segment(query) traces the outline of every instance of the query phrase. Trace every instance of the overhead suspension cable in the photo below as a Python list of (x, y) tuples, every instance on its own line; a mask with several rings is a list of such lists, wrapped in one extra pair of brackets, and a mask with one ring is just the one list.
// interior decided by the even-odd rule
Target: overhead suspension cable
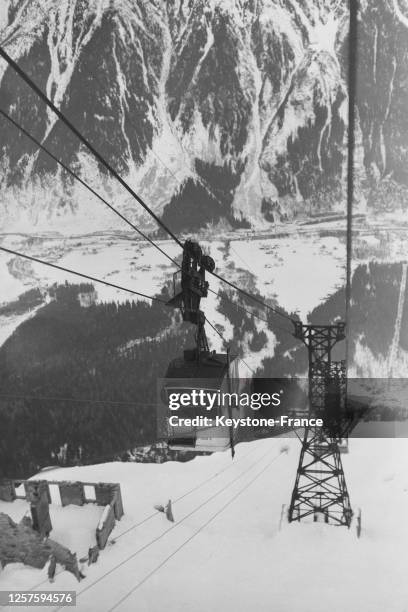
[(260, 470), (256, 474), (252, 479), (248, 482), (236, 493), (213, 514), (184, 541), (167, 556), (152, 570), (142, 579), (118, 601), (110, 608), (108, 612), (112, 612), (116, 609), (137, 590), (146, 582), (172, 558), (199, 534), (229, 506), (260, 478), (279, 457), (281, 453), (279, 455), (274, 457)]
[(154, 301), (166, 304), (166, 300), (160, 298), (156, 296), (150, 296), (122, 286), (82, 273), (73, 270), (65, 267), (30, 256), (2, 246), (0, 246), (0, 250), (9, 254), (26, 259), (30, 261), (56, 269), (94, 282), (100, 283), (113, 288)]
[[(144, 201), (127, 183), (69, 120), (65, 116), (42, 91), (6, 52), (0, 45), (0, 55), (44, 102), (57, 116), (78, 138), (96, 158), (120, 183), (152, 217), (165, 232), (183, 249), (184, 246), (182, 242), (151, 209)], [(251, 299), (264, 308), (288, 320), (293, 321), (291, 317), (271, 306), (214, 272), (210, 272), (214, 277), (228, 285), (249, 299)]]
[[(36, 258), (2, 246), (0, 246), (0, 250), (9, 254), (29, 260), (58, 270), (78, 276), (87, 280), (103, 284), (107, 286), (133, 294), (150, 300), (159, 302), (167, 306), (167, 301), (155, 296), (150, 296), (104, 280), (82, 273), (76, 271), (59, 265)], [(226, 342), (223, 336), (217, 328), (206, 318), (207, 322), (210, 326), (220, 337), (225, 342)], [(243, 308), (247, 313), (256, 317), (257, 315)], [(266, 321), (266, 320), (261, 318), (261, 320)], [(249, 369), (251, 368), (246, 364)]]
[(179, 267), (176, 261), (163, 250), (159, 245), (143, 232), (117, 209), (104, 198), (94, 189), (75, 172), (65, 164), (37, 139), (24, 128), (7, 113), (4, 110), (0, 109), (0, 114), (29, 139), (39, 148), (58, 164), (69, 174), (87, 189), (134, 230), (173, 263)]
[(254, 301), (264, 308), (288, 320), (293, 322), (292, 317), (262, 301), (262, 300), (243, 289), (239, 287), (230, 281), (222, 277), (215, 272), (210, 272), (213, 276), (222, 282), (226, 284), (246, 297)]
[[(234, 463), (230, 463), (225, 467), (199, 483), (195, 485), (186, 492), (172, 502), (173, 505), (187, 497), (201, 488), (216, 478), (223, 473), (235, 466), (241, 461), (254, 454), (258, 449), (257, 447), (251, 449), (248, 453), (237, 459)], [(122, 532), (117, 535), (113, 534), (113, 540), (116, 542), (122, 537), (126, 535), (131, 531), (143, 525), (161, 513), (160, 510), (156, 510), (143, 519), (127, 528)], [(49, 579), (45, 579), (30, 588), (29, 590), (33, 591), (44, 584), (48, 583)], [(112, 453), (116, 455), (120, 453)]]
[(222, 334), (216, 327), (215, 325), (211, 323), (207, 317), (205, 317), (205, 319), (209, 326), (216, 332), (223, 342), (225, 342), (224, 336)]
[[(255, 467), (266, 457), (270, 454), (270, 449), (256, 460), (248, 467), (227, 484), (223, 486), (203, 502), (198, 505), (185, 515), (176, 523), (173, 524), (158, 535), (139, 548), (134, 552), (111, 568), (99, 577), (93, 582), (87, 585), (81, 590), (77, 592), (77, 598), (99, 583), (114, 572), (115, 572), (151, 546), (162, 539), (166, 534), (178, 528), (181, 524), (216, 498), (238, 481)], [(270, 463), (278, 459), (281, 455), (281, 453), (273, 457), (266, 467), (269, 467)], [(56, 612), (62, 608), (58, 607), (53, 611)]]
[[(347, 206), (346, 271), (346, 303), (345, 307), (346, 311), (345, 317), (346, 325), (349, 325), (349, 320), (351, 301), (351, 294), (352, 272), (351, 264), (352, 260), (352, 223), (354, 192), (354, 161), (355, 139), (355, 127), (357, 79), (357, 64), (358, 42), (357, 38), (358, 18), (358, 4), (357, 0), (350, 0), (349, 7), (349, 43), (348, 76), (348, 141), (347, 145), (348, 153), (347, 180)], [(349, 359), (349, 329), (346, 340), (346, 364)]]
[[(221, 299), (225, 298), (239, 310), (269, 325), (270, 321), (268, 319), (261, 316), (256, 312), (254, 312), (246, 308), (227, 295), (228, 294), (221, 295), (215, 291), (210, 288), (207, 290), (212, 293), (216, 296)], [(278, 329), (287, 333), (292, 333), (287, 329), (281, 326), (274, 323), (273, 325), (273, 329)]]
[[(222, 206), (225, 204), (216, 194), (207, 181), (200, 176), (196, 171), (193, 176), (196, 181), (203, 187), (216, 202)], [(171, 169), (156, 152), (152, 149), (153, 154), (163, 166), (173, 177), (180, 187), (181, 181)], [(249, 264), (240, 256), (236, 249), (233, 248), (230, 243), (230, 248), (233, 252), (249, 270), (254, 276), (256, 274), (251, 268)], [(189, 169), (186, 163), (184, 168)]]
[[(0, 246), (0, 250), (9, 254), (19, 257), (68, 273), (72, 274), (91, 281), (103, 284), (107, 286), (133, 294), (150, 300), (159, 302), (167, 306), (167, 301), (155, 296), (150, 296), (110, 282), (82, 273), (76, 271), (50, 262), (48, 262), (20, 252)], [(233, 302), (230, 298), (227, 298), (238, 308), (259, 319), (265, 322), (269, 322), (267, 320)], [(225, 343), (225, 340), (223, 336), (215, 326), (206, 318), (207, 322)], [(215, 291), (209, 290), (219, 297), (221, 297)], [(284, 331), (289, 331), (281, 328)]]
[[(199, 483), (194, 485), (193, 487), (179, 497), (174, 499), (172, 502), (173, 505), (177, 503), (190, 495), (226, 471), (236, 466), (236, 464), (245, 459), (249, 456), (254, 454), (258, 450), (256, 447), (251, 449), (248, 453), (241, 457), (233, 463), (230, 463), (225, 467)], [(152, 518), (160, 514), (160, 510), (156, 510), (143, 519), (127, 528), (122, 532), (117, 535), (114, 535), (115, 542), (128, 533), (144, 524)]]
[[(242, 293), (251, 299), (256, 299), (256, 298), (238, 287), (234, 285), (225, 279), (213, 272), (209, 272), (214, 276), (223, 282), (229, 285), (236, 290)], [(217, 196), (206, 181), (200, 177), (197, 177), (199, 182), (212, 196), (219, 204), (223, 204), (219, 197)], [(289, 316), (272, 307), (261, 301), (258, 301), (259, 304), (277, 314), (283, 316), (292, 321), (294, 320)], [(159, 161), (169, 172), (173, 176), (178, 183), (179, 181), (175, 174), (161, 158), (154, 152), (155, 156)], [(232, 249), (233, 251), (242, 262), (249, 267), (249, 265), (242, 258), (236, 250)], [(268, 321), (258, 316), (259, 319), (265, 322), (269, 322)], [(220, 297), (216, 292), (210, 289), (211, 292)], [(251, 314), (255, 315), (249, 311), (245, 311)], [(246, 310), (243, 307), (242, 310)]]
[(152, 210), (144, 201), (128, 184), (112, 166), (55, 105), (20, 67), (7, 53), (0, 45), (0, 55), (26, 83), (77, 137), (95, 157), (109, 172), (134, 198), (165, 232), (170, 235), (175, 242), (183, 249), (183, 243)]

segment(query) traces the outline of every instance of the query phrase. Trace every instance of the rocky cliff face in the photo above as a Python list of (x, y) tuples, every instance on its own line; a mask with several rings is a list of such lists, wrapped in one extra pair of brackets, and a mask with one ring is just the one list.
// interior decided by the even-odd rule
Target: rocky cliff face
[[(348, 6), (335, 0), (27, 0), (4, 0), (0, 14), (1, 40), (8, 51), (96, 147), (176, 230), (196, 228), (224, 219), (231, 225), (259, 226), (319, 210), (344, 210), (347, 122)], [(358, 33), (358, 77), (356, 155), (359, 200), (366, 197), (375, 208), (406, 200), (408, 128), (405, 110), (407, 100), (408, 8), (405, 0), (361, 0)], [(97, 229), (118, 226), (79, 187), (70, 183), (48, 158), (1, 119), (2, 176), (1, 186), (2, 228), (26, 223), (59, 229), (70, 221)], [(2, 61), (0, 65), (1, 106), (135, 220), (140, 212), (89, 157), (76, 140)]]

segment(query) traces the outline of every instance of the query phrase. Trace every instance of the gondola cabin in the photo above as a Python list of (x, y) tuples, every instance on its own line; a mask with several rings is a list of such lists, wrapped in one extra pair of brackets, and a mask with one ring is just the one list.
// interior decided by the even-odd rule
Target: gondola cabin
[[(195, 417), (205, 417), (214, 421), (217, 416), (239, 417), (241, 410), (230, 402), (226, 405), (221, 401), (217, 401), (218, 393), (241, 393), (248, 384), (248, 373), (242, 361), (235, 357), (230, 357), (226, 354), (213, 352), (202, 353), (197, 361), (196, 351), (185, 351), (184, 356), (173, 360), (169, 366), (163, 383), (162, 398), (166, 411), (167, 437), (169, 448), (175, 450), (193, 450), (206, 452), (224, 451), (230, 448), (233, 443), (233, 432), (229, 426), (193, 425), (183, 425), (172, 426), (169, 422), (170, 417), (176, 417), (180, 422)], [(206, 399), (200, 401), (200, 405), (188, 405), (180, 406), (176, 409), (171, 409), (171, 398), (179, 397), (186, 392), (191, 396), (193, 390)], [(207, 394), (214, 398), (207, 402)]]
[[(164, 430), (170, 449), (211, 451), (231, 449), (233, 456), (234, 438), (234, 431), (229, 425), (214, 424), (218, 415), (230, 418), (239, 416), (239, 410), (228, 403), (215, 401), (214, 396), (218, 393), (239, 393), (246, 373), (240, 371), (241, 360), (231, 357), (227, 354), (210, 351), (205, 331), (206, 316), (200, 308), (201, 299), (207, 297), (209, 285), (206, 279), (206, 272), (213, 272), (216, 264), (211, 257), (203, 254), (201, 247), (193, 240), (185, 240), (181, 268), (173, 277), (174, 296), (166, 303), (171, 307), (180, 309), (183, 321), (196, 326), (196, 347), (185, 351), (182, 357), (175, 359), (169, 364), (162, 388), (162, 406), (164, 413), (159, 420), (159, 430)], [(212, 395), (211, 411), (202, 398)], [(193, 392), (200, 393), (200, 404), (194, 403)], [(187, 396), (186, 403), (181, 401), (182, 395)], [(184, 423), (195, 418), (198, 417), (194, 423)], [(173, 404), (180, 397), (180, 405)]]

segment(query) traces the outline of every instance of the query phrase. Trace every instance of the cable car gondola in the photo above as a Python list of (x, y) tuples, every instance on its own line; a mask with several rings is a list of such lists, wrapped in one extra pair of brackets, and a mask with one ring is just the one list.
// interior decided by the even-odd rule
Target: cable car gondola
[[(229, 426), (201, 426), (183, 425), (171, 426), (168, 419), (175, 414), (169, 407), (169, 399), (172, 394), (190, 393), (194, 390), (212, 393), (240, 393), (246, 375), (241, 366), (241, 360), (226, 353), (218, 353), (210, 351), (205, 331), (205, 314), (200, 309), (201, 298), (207, 297), (209, 284), (205, 279), (205, 272), (214, 270), (215, 264), (212, 258), (203, 254), (199, 244), (188, 239), (184, 245), (181, 271), (174, 274), (174, 296), (167, 304), (181, 310), (183, 321), (197, 325), (196, 346), (192, 349), (185, 350), (183, 356), (176, 358), (169, 364), (163, 384), (162, 397), (166, 412), (166, 422), (165, 433), (169, 447), (175, 450), (224, 451), (230, 448), (233, 452), (234, 438), (233, 432)], [(190, 405), (181, 407), (176, 411), (179, 419), (202, 415), (213, 419), (217, 416), (240, 416), (238, 410), (230, 405), (224, 406), (217, 403), (210, 412), (205, 405), (199, 407)]]

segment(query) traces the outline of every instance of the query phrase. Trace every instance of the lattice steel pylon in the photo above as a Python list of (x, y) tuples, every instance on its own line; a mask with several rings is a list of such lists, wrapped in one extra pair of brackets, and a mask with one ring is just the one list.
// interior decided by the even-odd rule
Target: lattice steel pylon
[(324, 427), (310, 427), (305, 429), (295, 483), (288, 513), (289, 522), (312, 517), (316, 521), (321, 517), (325, 522), (349, 527), (352, 519), (352, 511), (341, 459), (339, 444), (342, 436), (346, 405), (346, 367), (344, 361), (332, 361), (332, 350), (335, 344), (345, 338), (345, 324), (320, 326), (314, 325), (304, 325), (300, 322), (295, 322), (295, 337), (303, 341), (308, 349), (309, 357), (309, 416), (323, 419)]

